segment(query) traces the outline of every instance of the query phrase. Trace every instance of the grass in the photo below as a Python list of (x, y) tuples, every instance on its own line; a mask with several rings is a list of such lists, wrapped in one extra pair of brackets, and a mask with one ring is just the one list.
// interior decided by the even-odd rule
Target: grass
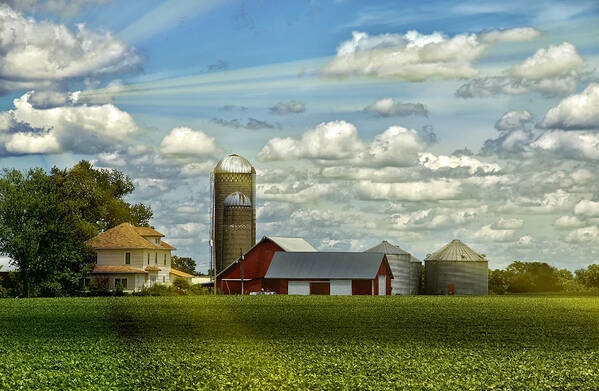
[(110, 298), (0, 299), (0, 389), (248, 389), (452, 389), (595, 390), (599, 388), (599, 299), (590, 297), (299, 297), (277, 296), (249, 297), (130, 297)]

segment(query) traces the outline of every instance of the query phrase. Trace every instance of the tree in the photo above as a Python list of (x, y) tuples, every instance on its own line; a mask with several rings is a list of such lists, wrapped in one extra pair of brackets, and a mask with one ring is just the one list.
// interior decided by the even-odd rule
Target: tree
[(542, 262), (524, 262), (516, 261), (509, 265), (506, 270), (510, 274), (510, 284), (509, 291), (513, 293), (536, 292), (554, 292), (559, 291), (559, 279), (558, 270), (554, 267)]
[(26, 174), (16, 170), (5, 170), (0, 180), (0, 253), (10, 257), (12, 262), (19, 270), (19, 277), (23, 282), (23, 293), (26, 297), (39, 293), (52, 296), (76, 289), (79, 279), (90, 271), (91, 265), (87, 262), (91, 259), (89, 250), (82, 241), (77, 238), (67, 218), (67, 211), (51, 180), (41, 168), (30, 169)]
[(178, 270), (182, 271), (186, 273), (195, 275), (196, 262), (192, 258), (188, 257), (179, 257), (174, 254), (171, 258), (171, 267)]
[(53, 167), (50, 176), (57, 192), (64, 203), (68, 215), (80, 239), (84, 241), (93, 237), (99, 233), (125, 222), (138, 226), (148, 226), (153, 214), (150, 207), (140, 203), (132, 205), (124, 200), (124, 197), (132, 193), (135, 188), (130, 178), (117, 170), (95, 169), (89, 161), (81, 161), (70, 169), (60, 169)]
[(507, 271), (498, 269), (499, 270), (489, 270), (488, 279), (488, 289), (490, 293), (501, 295), (507, 293), (509, 289), (510, 285), (510, 278), (511, 274)]
[(576, 279), (579, 282), (583, 285), (589, 288), (599, 288), (599, 264), (590, 264), (587, 269), (580, 269), (575, 271)]

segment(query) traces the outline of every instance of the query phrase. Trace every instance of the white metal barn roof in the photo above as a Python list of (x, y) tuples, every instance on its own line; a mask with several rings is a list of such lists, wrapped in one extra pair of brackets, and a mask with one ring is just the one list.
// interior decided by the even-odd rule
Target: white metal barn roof
[(302, 279), (306, 278), (329, 279), (372, 279), (376, 277), (381, 264), (386, 258), (384, 254), (380, 253), (331, 252), (276, 252), (264, 278), (281, 278)]
[(487, 261), (487, 259), (473, 250), (465, 244), (459, 240), (453, 240), (436, 252), (427, 256), (425, 260), (436, 261)]
[(312, 245), (302, 238), (286, 237), (270, 236), (266, 236), (263, 238), (269, 239), (275, 243), (285, 251), (290, 252), (315, 252), (317, 251)]

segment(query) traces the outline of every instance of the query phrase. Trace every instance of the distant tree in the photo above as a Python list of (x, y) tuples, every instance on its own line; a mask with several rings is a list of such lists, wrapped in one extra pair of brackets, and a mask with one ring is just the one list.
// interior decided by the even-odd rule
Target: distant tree
[(18, 277), (23, 281), (23, 294), (27, 297), (38, 293), (50, 296), (59, 295), (77, 288), (79, 279), (90, 271), (92, 265), (85, 261), (91, 259), (89, 249), (75, 234), (67, 211), (49, 176), (41, 169), (37, 168), (24, 173), (17, 170), (5, 170), (0, 178), (0, 254), (11, 257), (11, 263), (19, 269)]
[(579, 282), (583, 285), (589, 288), (599, 288), (599, 264), (590, 264), (587, 269), (580, 269), (575, 271), (576, 279)]
[(192, 258), (188, 257), (179, 257), (174, 254), (171, 258), (171, 267), (178, 270), (182, 271), (186, 273), (195, 275), (196, 262)]
[(488, 287), (489, 293), (496, 294), (500, 295), (508, 292), (510, 287), (510, 278), (511, 274), (504, 270), (499, 269), (497, 270), (489, 270), (488, 279)]
[(525, 262), (515, 261), (507, 267), (506, 271), (511, 274), (509, 291), (514, 293), (535, 292), (554, 292), (559, 291), (559, 281), (558, 270), (554, 267), (542, 262)]
[(82, 241), (89, 239), (101, 232), (125, 222), (129, 222), (137, 226), (149, 226), (149, 222), (153, 215), (150, 207), (140, 203), (133, 205), (125, 201), (124, 197), (132, 193), (135, 188), (130, 178), (117, 170), (95, 169), (89, 161), (81, 161), (69, 169), (60, 169), (56, 167), (51, 168), (50, 178), (66, 209), (68, 214), (71, 218), (71, 223)]

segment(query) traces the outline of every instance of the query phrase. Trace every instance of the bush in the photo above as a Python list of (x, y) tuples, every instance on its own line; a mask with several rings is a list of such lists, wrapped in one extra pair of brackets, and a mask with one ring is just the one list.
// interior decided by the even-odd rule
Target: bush
[(144, 287), (139, 291), (133, 292), (133, 296), (175, 296), (181, 294), (178, 289), (174, 287), (161, 284), (156, 284), (150, 287)]
[(200, 284), (194, 284), (193, 286), (192, 284), (188, 292), (192, 295), (207, 295), (210, 293), (208, 289), (204, 287)]
[(189, 290), (192, 286), (188, 279), (180, 278), (176, 278), (172, 285), (173, 286), (178, 289), (185, 292)]
[(113, 295), (116, 296), (125, 296), (124, 289), (121, 283), (118, 283), (117, 285), (116, 283), (115, 290), (113, 291)]
[(39, 284), (38, 290), (38, 296), (45, 297), (59, 297), (65, 295), (63, 289), (62, 285), (57, 281), (48, 280), (43, 282)]
[(109, 279), (106, 277), (101, 278), (95, 278), (91, 280), (88, 286), (88, 291), (91, 296), (111, 296)]

